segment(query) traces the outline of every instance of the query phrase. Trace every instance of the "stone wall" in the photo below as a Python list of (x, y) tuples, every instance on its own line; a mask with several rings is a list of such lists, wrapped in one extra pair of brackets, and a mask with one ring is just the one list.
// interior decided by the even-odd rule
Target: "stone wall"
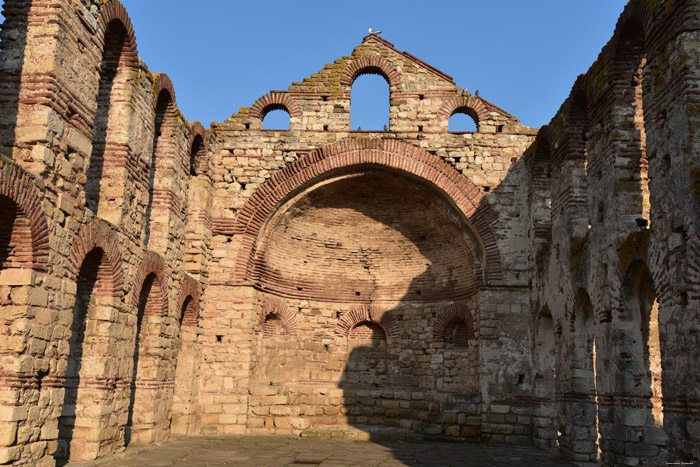
[[(697, 295), (697, 254), (699, 206), (694, 176), (699, 160), (696, 146), (697, 120), (694, 108), (698, 96), (691, 89), (698, 84), (697, 51), (692, 47), (698, 16), (698, 2), (630, 2), (621, 16), (613, 36), (589, 71), (577, 80), (570, 95), (549, 125), (543, 127), (525, 157), (531, 176), (531, 199), (542, 200), (530, 207), (531, 268), (537, 271), (531, 292), (535, 370), (533, 376), (539, 403), (535, 428), (536, 444), (558, 447), (575, 460), (600, 460), (615, 465), (659, 464), (668, 459), (685, 461), (698, 460), (697, 405), (697, 377), (690, 369), (697, 365), (697, 352), (690, 350), (697, 339), (698, 307), (691, 297)], [(551, 199), (551, 216), (539, 206)]]
[[(73, 5), (41, 1), (9, 1), (4, 4), (3, 51), (0, 63), (4, 76), (1, 99), (4, 111), (1, 127), (0, 201), (3, 211), (0, 281), (3, 338), (0, 362), (2, 404), (0, 463), (10, 463), (22, 459), (53, 466), (54, 458), (91, 459), (119, 451), (127, 441), (147, 442), (168, 437), (182, 307), (184, 300), (184, 223), (190, 174), (190, 138), (193, 126), (176, 111), (173, 89), (164, 75), (154, 75), (139, 61), (130, 20), (119, 2), (85, 2)], [(162, 218), (146, 215), (151, 198), (153, 178), (148, 173), (163, 164), (172, 182), (166, 190), (170, 230), (160, 243), (160, 254), (148, 249), (145, 239), (148, 225)], [(171, 100), (170, 112), (164, 116), (171, 148), (152, 159), (157, 121), (157, 96), (165, 92)], [(200, 283), (188, 289), (188, 297), (199, 297)]]
[[(633, 465), (698, 460), (697, 332), (700, 301), (700, 171), (697, 154), (698, 2), (629, 2), (609, 43), (548, 125), (536, 131), (480, 96), (458, 89), (450, 76), (375, 35), (366, 36), (352, 52), (283, 91), (273, 91), (207, 130), (179, 113), (171, 81), (140, 62), (131, 22), (119, 1), (6, 0), (3, 13), (0, 101), (0, 305), (0, 463), (28, 460), (40, 465), (108, 456), (131, 444), (155, 442), (171, 434), (297, 434), (334, 425), (409, 430), (425, 437), (554, 447), (573, 460)], [(383, 77), (389, 85), (388, 127), (381, 131), (350, 130), (352, 82), (367, 72)], [(473, 117), (477, 132), (449, 132), (448, 120), (456, 112)], [(289, 113), (289, 129), (263, 130), (265, 115), (279, 109)]]

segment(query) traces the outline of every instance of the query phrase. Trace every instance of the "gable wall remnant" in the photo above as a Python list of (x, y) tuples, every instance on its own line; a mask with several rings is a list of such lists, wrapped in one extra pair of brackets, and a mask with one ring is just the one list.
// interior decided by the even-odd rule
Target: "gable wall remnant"
[[(554, 447), (571, 460), (647, 464), (699, 460), (697, 328), (700, 317), (700, 176), (698, 139), (698, 2), (630, 0), (611, 39), (548, 125), (535, 130), (481, 96), (459, 89), (451, 77), (372, 33), (351, 52), (283, 90), (273, 90), (209, 128), (187, 120), (177, 107), (175, 88), (166, 74), (151, 72), (139, 58), (132, 23), (119, 0), (45, 1), (5, 0), (0, 59), (0, 215), (0, 465), (27, 461), (42, 465), (110, 457), (131, 443), (151, 443), (176, 434), (317, 434), (338, 424), (370, 431), (378, 426), (430, 438)], [(389, 86), (388, 127), (377, 132), (350, 128), (353, 82), (363, 74), (379, 74)], [(263, 130), (263, 119), (274, 109), (289, 113), (289, 129)], [(449, 132), (449, 118), (465, 112), (478, 126), (474, 132)]]

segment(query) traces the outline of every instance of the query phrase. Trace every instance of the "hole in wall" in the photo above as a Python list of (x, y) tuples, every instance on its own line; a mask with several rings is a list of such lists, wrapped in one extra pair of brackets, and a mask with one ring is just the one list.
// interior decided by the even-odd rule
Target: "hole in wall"
[(476, 121), (472, 116), (466, 113), (465, 114), (466, 110), (461, 110), (461, 109), (456, 112), (449, 118), (448, 125), (448, 132), (478, 132), (478, 127)]
[(374, 74), (363, 74), (358, 77), (353, 84), (351, 90), (351, 129), (358, 129), (374, 131), (381, 131), (385, 127), (389, 128), (390, 99), (389, 84), (387, 80), (382, 76)]
[(484, 186), (483, 188), (484, 192), (490, 192), (490, 186)]
[(422, 94), (419, 95), (419, 100), (424, 100), (424, 95)]
[(423, 131), (423, 127), (422, 125), (418, 125), (418, 131), (421, 132)]
[(263, 129), (286, 130), (290, 130), (290, 115), (286, 109), (277, 108), (270, 111), (264, 116), (263, 122)]
[(250, 129), (250, 123), (246, 123), (244, 124), (245, 128), (246, 129)]
[(326, 102), (328, 100), (328, 96), (322, 96), (322, 101)]
[(301, 287), (297, 287), (297, 291), (301, 291), (304, 289)]
[(216, 339), (218, 343), (221, 343), (223, 338), (223, 335), (216, 335)]
[(498, 133), (503, 132), (504, 126), (505, 125), (498, 125), (496, 129)]
[(328, 131), (329, 127), (328, 125), (324, 125), (323, 128), (324, 131)]

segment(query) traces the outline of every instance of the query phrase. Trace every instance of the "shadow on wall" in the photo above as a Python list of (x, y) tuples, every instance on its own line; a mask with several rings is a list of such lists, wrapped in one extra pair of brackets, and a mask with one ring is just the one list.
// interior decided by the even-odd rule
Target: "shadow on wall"
[[(397, 305), (375, 317), (368, 313), (367, 319), (356, 322), (347, 333), (347, 360), (338, 386), (342, 391), (342, 417), (351, 428), (333, 427), (311, 428), (304, 433), (313, 436), (316, 429), (320, 437), (364, 439), (381, 444), (392, 450), (393, 457), (407, 465), (422, 465), (426, 462), (441, 462), (445, 465), (463, 465), (464, 461), (456, 452), (447, 451), (444, 459), (424, 458), (417, 444), (426, 439), (482, 442), (482, 424), (480, 384), (481, 372), (481, 340), (480, 333), (481, 298), (478, 284), (472, 295), (443, 301), (429, 290), (429, 283), (436, 287), (444, 278), (431, 269), (412, 278), (405, 294), (397, 299)], [(392, 218), (380, 220), (386, 225), (400, 230), (432, 262), (436, 260), (435, 250), (425, 246), (425, 239)], [(517, 185), (524, 165), (515, 164), (500, 185), (491, 190), (490, 196), (510, 196), (511, 185)], [(386, 315), (397, 323), (398, 334), (392, 333), (387, 327)], [(505, 383), (501, 388), (503, 397), (520, 389)], [(454, 312), (460, 303), (466, 306), (467, 313)], [(422, 289), (423, 297), (430, 296), (432, 300), (424, 301), (415, 293)], [(372, 208), (363, 212), (367, 216), (377, 216)], [(350, 205), (349, 197), (344, 197), (341, 204)], [(479, 284), (483, 281), (477, 272), (475, 279)], [(429, 213), (422, 209), (422, 214), (427, 220)], [(430, 232), (429, 242), (437, 239)], [(481, 202), (489, 205), (485, 197)]]

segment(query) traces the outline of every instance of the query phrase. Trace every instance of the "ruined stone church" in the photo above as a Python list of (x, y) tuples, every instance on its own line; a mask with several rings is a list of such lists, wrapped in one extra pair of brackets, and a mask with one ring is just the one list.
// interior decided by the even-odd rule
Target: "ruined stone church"
[[(426, 438), (538, 446), (558, 450), (567, 459), (619, 465), (653, 465), (700, 460), (700, 0), (631, 0), (620, 16), (615, 33), (547, 126), (528, 129), (505, 109), (457, 87), (450, 76), (371, 33), (351, 52), (282, 91), (273, 91), (207, 129), (180, 113), (168, 75), (151, 72), (139, 58), (132, 23), (119, 0), (4, 0), (0, 78), (0, 465), (26, 461), (39, 466), (108, 457), (133, 444), (151, 443), (175, 434), (298, 434), (339, 426), (404, 430)], [(385, 131), (354, 131), (349, 128), (353, 80), (367, 73), (381, 75), (390, 86), (389, 124)], [(290, 116), (288, 130), (263, 130), (265, 115), (280, 108)], [(448, 119), (459, 112), (475, 120), (476, 132), (450, 132)]]

